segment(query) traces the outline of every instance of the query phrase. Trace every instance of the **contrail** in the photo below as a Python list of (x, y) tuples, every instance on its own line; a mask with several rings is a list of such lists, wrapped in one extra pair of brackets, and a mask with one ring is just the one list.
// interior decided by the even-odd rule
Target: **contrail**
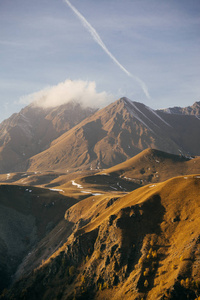
[(147, 86), (146, 85), (139, 77), (133, 75), (122, 65), (120, 63), (113, 55), (108, 49), (102, 40), (97, 32), (93, 27), (78, 10), (71, 4), (69, 0), (64, 0), (66, 3), (77, 16), (80, 20), (83, 25), (89, 32), (97, 44), (101, 45), (100, 46), (105, 52), (120, 68), (123, 71), (130, 77), (131, 77), (136, 81), (138, 82), (147, 98), (151, 98), (150, 97)]

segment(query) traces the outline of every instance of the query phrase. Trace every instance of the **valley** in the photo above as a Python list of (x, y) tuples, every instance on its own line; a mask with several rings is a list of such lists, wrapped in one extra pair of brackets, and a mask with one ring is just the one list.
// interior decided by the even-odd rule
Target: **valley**
[(138, 102), (134, 102), (124, 97), (100, 110), (86, 109), (74, 103), (40, 112), (37, 108), (30, 106), (0, 124), (1, 159), (0, 164), (0, 264), (1, 290), (0, 299), (72, 299), (133, 299), (137, 300), (166, 299), (198, 299), (200, 293), (200, 146), (198, 137), (200, 133), (199, 102), (188, 108), (183, 109), (179, 108), (162, 111), (155, 111)]

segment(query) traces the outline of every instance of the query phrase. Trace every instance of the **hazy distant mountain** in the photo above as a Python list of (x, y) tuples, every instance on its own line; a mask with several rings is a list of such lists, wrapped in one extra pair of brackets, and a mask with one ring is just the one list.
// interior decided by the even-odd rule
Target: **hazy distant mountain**
[(3, 173), (22, 170), (26, 169), (27, 159), (36, 154), (48, 148), (52, 141), (87, 117), (96, 110), (89, 108), (84, 108), (79, 104), (71, 101), (70, 103), (54, 108), (43, 109), (32, 105), (27, 106), (18, 113), (13, 114), (12, 116), (4, 121), (0, 125), (0, 173)]
[(193, 115), (198, 117), (199, 119), (200, 117), (200, 100), (199, 102), (195, 102), (192, 106), (184, 107), (186, 108), (179, 107), (175, 107), (159, 110), (157, 110), (159, 111), (157, 112), (162, 111), (167, 113), (176, 114)]
[(199, 142), (200, 130), (200, 120), (194, 116), (169, 114), (161, 111), (155, 111), (141, 103), (133, 102), (126, 98), (121, 99), (98, 111), (68, 131), (52, 142), (49, 148), (35, 156), (30, 157), (28, 171), (43, 170), (58, 170), (90, 168), (93, 169), (106, 168), (120, 163), (132, 157), (147, 148), (153, 148), (176, 154), (200, 155), (200, 146)]

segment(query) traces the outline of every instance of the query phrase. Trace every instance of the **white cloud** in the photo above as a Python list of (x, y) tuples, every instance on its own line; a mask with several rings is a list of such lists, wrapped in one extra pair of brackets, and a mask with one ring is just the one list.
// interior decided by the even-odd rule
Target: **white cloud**
[(58, 84), (54, 86), (47, 87), (42, 90), (35, 93), (24, 96), (20, 98), (20, 103), (27, 104), (34, 103), (36, 106), (45, 108), (50, 107), (55, 107), (69, 102), (73, 100), (83, 104), (84, 106), (97, 107), (102, 107), (113, 101), (115, 99), (112, 95), (105, 92), (98, 93), (96, 90), (96, 83), (93, 81), (87, 81), (79, 80), (73, 81), (67, 78), (67, 80)]

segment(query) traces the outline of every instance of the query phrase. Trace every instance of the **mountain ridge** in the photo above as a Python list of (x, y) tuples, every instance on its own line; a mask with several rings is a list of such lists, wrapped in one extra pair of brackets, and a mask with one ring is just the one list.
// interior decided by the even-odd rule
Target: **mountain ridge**
[[(197, 137), (199, 134), (199, 120), (197, 115), (193, 115), (195, 107), (199, 105), (198, 102), (187, 109), (188, 113), (184, 114), (185, 109), (182, 109), (182, 114), (170, 114), (160, 110), (154, 110), (143, 104), (124, 97), (100, 110), (88, 108), (83, 108), (80, 103), (72, 102), (53, 108), (42, 109), (31, 104), (23, 109), (18, 114), (14, 114), (9, 118), (0, 124), (0, 173), (6, 173), (44, 168), (46, 170), (61, 168), (72, 170), (80, 168), (95, 169), (111, 167), (128, 159), (137, 154), (146, 148), (150, 147), (177, 154), (179, 152), (185, 155), (200, 155), (200, 150), (197, 142)], [(59, 141), (62, 145), (60, 149), (55, 150), (59, 155), (54, 154), (53, 148)], [(42, 157), (46, 154), (50, 157), (49, 164)], [(40, 166), (37, 166), (37, 159)], [(78, 150), (82, 147), (82, 151)]]
[(161, 111), (165, 112), (171, 114), (169, 113), (175, 114), (179, 114), (194, 115), (199, 118), (200, 118), (200, 101), (196, 101), (192, 106), (188, 106), (184, 108), (182, 107), (177, 107), (177, 106), (164, 109), (157, 110), (158, 112)]
[(31, 158), (30, 157), (28, 171), (35, 171), (41, 168), (47, 170), (51, 167), (53, 170), (74, 169), (102, 169), (107, 168), (122, 162), (137, 154), (146, 148), (155, 148), (167, 152), (177, 154), (181, 153), (185, 154), (196, 155), (200, 155), (200, 147), (198, 141), (198, 137), (200, 133), (199, 119), (193, 116), (180, 115), (176, 116), (162, 112), (156, 112), (143, 104), (137, 102), (133, 102), (126, 98), (122, 98), (117, 101), (98, 111), (84, 120), (52, 142), (48, 149)]

